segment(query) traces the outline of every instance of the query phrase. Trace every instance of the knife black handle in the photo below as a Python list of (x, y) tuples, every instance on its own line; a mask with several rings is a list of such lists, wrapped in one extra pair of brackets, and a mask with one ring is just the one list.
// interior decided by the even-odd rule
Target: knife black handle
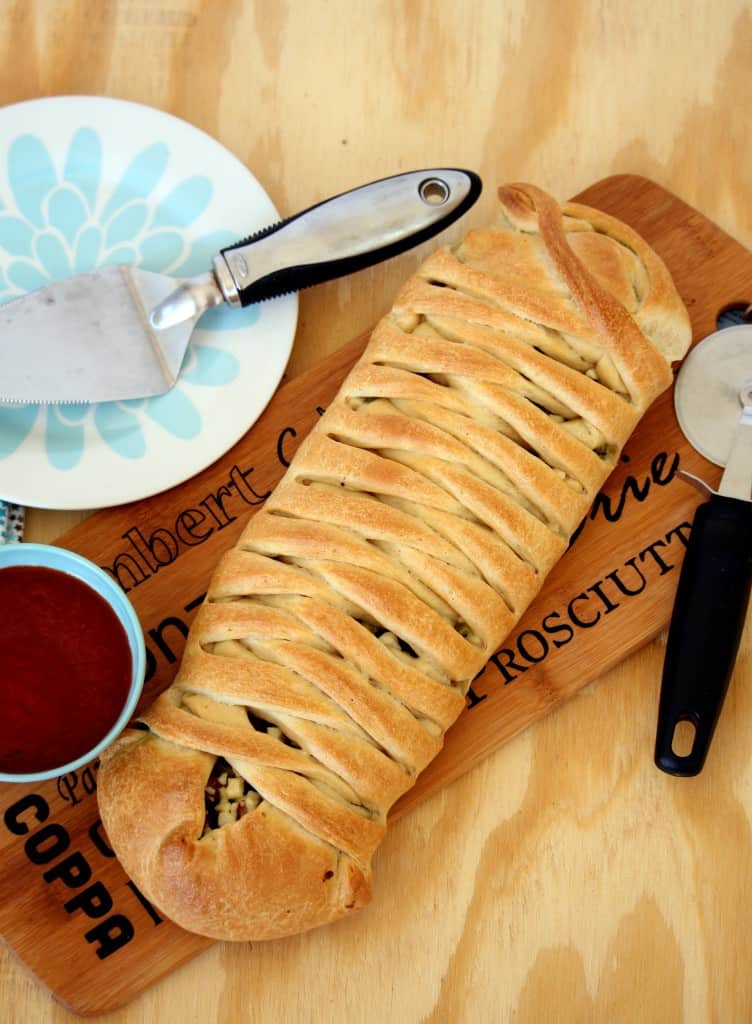
[[(695, 776), (702, 770), (734, 666), (749, 600), (752, 577), (752, 502), (714, 494), (709, 501), (698, 506), (683, 564), (670, 625), (662, 680), (654, 761), (661, 770), (676, 776)], [(685, 721), (694, 726), (694, 737), (690, 752), (682, 756), (674, 752), (673, 745), (676, 726)]]
[(214, 264), (215, 274), (229, 304), (243, 306), (289, 292), (296, 291), (363, 269), (400, 253), (430, 238), (451, 224), (474, 204), (481, 192), (481, 179), (472, 171), (450, 168), (442, 168), (405, 173), (380, 180), (334, 197), (267, 228), (221, 251)]

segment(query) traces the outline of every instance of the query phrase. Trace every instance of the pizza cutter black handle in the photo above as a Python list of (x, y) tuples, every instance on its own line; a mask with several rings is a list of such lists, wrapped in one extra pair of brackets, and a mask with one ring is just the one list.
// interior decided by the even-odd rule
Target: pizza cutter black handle
[[(715, 494), (697, 509), (681, 573), (670, 626), (662, 680), (654, 762), (663, 771), (678, 776), (695, 776), (702, 770), (734, 666), (749, 600), (752, 577), (752, 502)], [(676, 726), (685, 721), (694, 726), (694, 739), (690, 751), (682, 756), (673, 750)]]
[(434, 168), (409, 172), (376, 181), (331, 198), (285, 220), (272, 225), (223, 250), (214, 263), (215, 275), (226, 300), (232, 305), (243, 306), (293, 291), (297, 291), (363, 269), (401, 253), (435, 235), (455, 221), (473, 205), (481, 193), (481, 179), (471, 171), (454, 168)]

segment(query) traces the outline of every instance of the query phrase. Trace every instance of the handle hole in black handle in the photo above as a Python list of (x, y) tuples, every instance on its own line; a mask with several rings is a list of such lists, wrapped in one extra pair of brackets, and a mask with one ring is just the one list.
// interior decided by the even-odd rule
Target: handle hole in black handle
[(697, 727), (695, 721), (690, 718), (686, 717), (678, 720), (675, 725), (671, 743), (671, 750), (674, 755), (679, 758), (686, 758), (691, 756), (694, 748), (697, 737)]

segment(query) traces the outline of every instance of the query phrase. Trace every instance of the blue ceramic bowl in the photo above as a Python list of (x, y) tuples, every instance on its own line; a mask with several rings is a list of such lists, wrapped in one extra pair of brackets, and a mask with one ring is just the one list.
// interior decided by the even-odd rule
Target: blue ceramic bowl
[(59, 547), (35, 543), (13, 543), (0, 547), (0, 569), (12, 566), (39, 566), (68, 573), (90, 586), (106, 601), (116, 614), (126, 632), (132, 659), (132, 673), (130, 689), (126, 702), (116, 722), (97, 745), (75, 760), (55, 768), (33, 773), (13, 774), (0, 771), (0, 782), (34, 782), (51, 779), (77, 769), (93, 759), (114, 740), (131, 718), (142, 691), (145, 671), (145, 646), (142, 628), (131, 603), (116, 582), (97, 566), (80, 555)]

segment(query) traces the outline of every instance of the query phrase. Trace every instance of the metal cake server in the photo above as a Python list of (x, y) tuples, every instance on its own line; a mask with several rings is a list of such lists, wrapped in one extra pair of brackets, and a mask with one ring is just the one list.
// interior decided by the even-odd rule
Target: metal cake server
[(57, 282), (0, 307), (0, 402), (20, 403), (98, 402), (158, 395), (175, 385), (193, 329), (205, 311), (224, 302), (238, 308), (357, 271), (398, 254), (440, 232), (470, 208), (481, 193), (480, 177), (467, 170), (443, 168), (411, 172), (383, 179), (342, 194), (262, 230), (218, 253), (209, 272), (182, 282), (134, 267), (115, 265)]
[[(676, 412), (682, 432), (693, 447), (714, 464), (726, 466), (717, 492), (695, 475), (680, 469), (679, 475), (699, 489), (709, 500), (697, 508), (683, 564), (670, 625), (663, 672), (654, 762), (666, 773), (681, 776), (695, 776), (702, 770), (731, 677), (746, 616), (752, 581), (752, 325), (740, 325), (715, 332), (692, 349), (679, 373), (674, 394)], [(676, 727), (685, 721), (694, 729), (689, 750), (679, 752), (674, 748)]]

